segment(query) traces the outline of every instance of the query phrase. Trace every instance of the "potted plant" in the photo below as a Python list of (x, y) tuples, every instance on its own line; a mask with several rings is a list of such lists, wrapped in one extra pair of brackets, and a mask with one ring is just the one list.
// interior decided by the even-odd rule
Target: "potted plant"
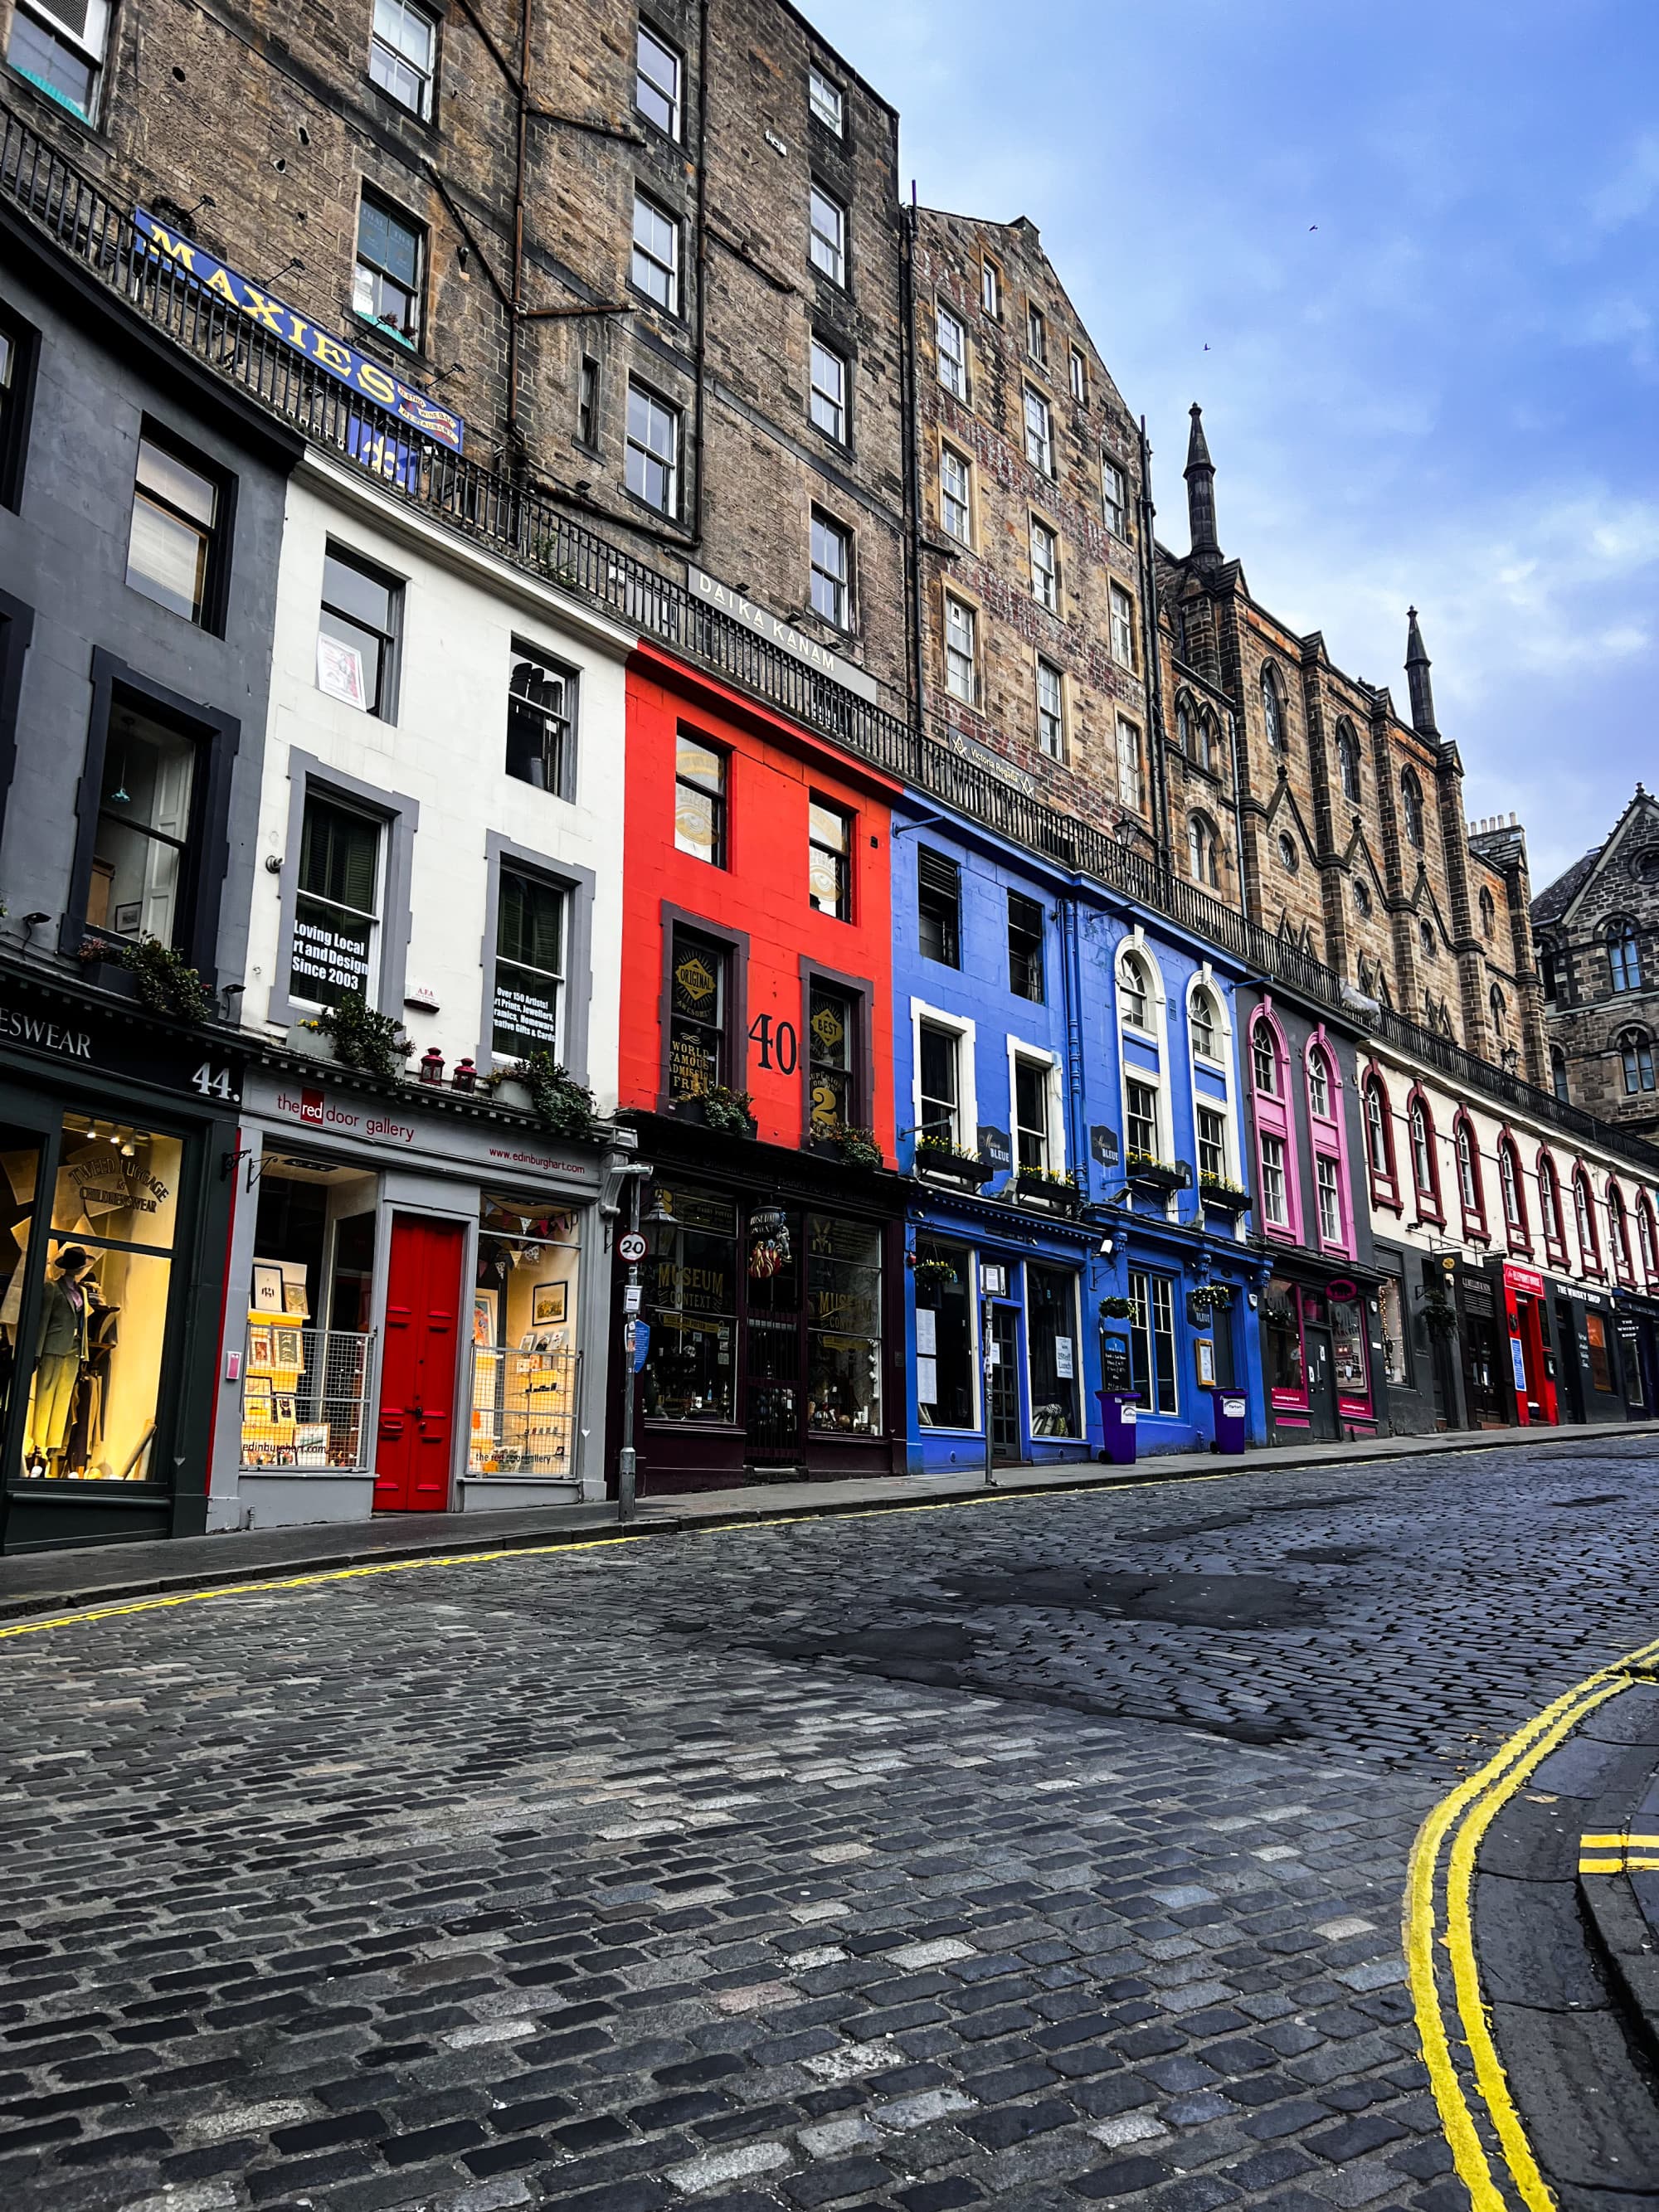
[(1117, 1294), (1111, 1294), (1100, 1298), (1098, 1310), (1103, 1319), (1126, 1320), (1133, 1317), (1133, 1303), (1127, 1297)]
[(1076, 1213), (1082, 1197), (1073, 1175), (1036, 1167), (1018, 1167), (1013, 1178), (1015, 1189), (1021, 1197), (1051, 1210), (1069, 1215)]
[(957, 1281), (957, 1270), (951, 1261), (933, 1257), (914, 1258), (912, 1264), (915, 1278), (919, 1291), (924, 1287), (936, 1292)]
[(599, 1117), (592, 1093), (544, 1049), (538, 1049), (527, 1058), (495, 1072), (488, 1080), (497, 1103), (533, 1110), (550, 1135), (592, 1140)]
[(1191, 1170), (1185, 1163), (1164, 1161), (1151, 1154), (1132, 1150), (1127, 1155), (1125, 1173), (1129, 1182), (1167, 1192), (1188, 1187), (1191, 1181)]
[(1224, 1310), (1231, 1307), (1233, 1297), (1230, 1286), (1211, 1283), (1199, 1283), (1192, 1287), (1188, 1293), (1188, 1307), (1197, 1312)]
[(945, 1139), (924, 1135), (916, 1139), (915, 1158), (916, 1171), (977, 1188), (988, 1181), (997, 1170), (978, 1156)]
[(1224, 1212), (1238, 1215), (1250, 1210), (1252, 1201), (1248, 1190), (1225, 1177), (1206, 1173), (1200, 1175), (1199, 1184), (1201, 1200), (1205, 1206)]
[(354, 991), (299, 1026), (330, 1041), (338, 1064), (386, 1080), (402, 1074), (402, 1060), (414, 1048), (398, 1018), (369, 1007), (362, 994)]
[(811, 1141), (809, 1149), (823, 1157), (836, 1158), (848, 1165), (876, 1170), (884, 1166), (884, 1155), (872, 1129), (848, 1125), (834, 1129), (820, 1131)]
[(697, 1095), (678, 1098), (675, 1103), (676, 1116), (714, 1131), (749, 1137), (757, 1133), (750, 1095), (745, 1091), (736, 1091), (721, 1085), (713, 1085)]

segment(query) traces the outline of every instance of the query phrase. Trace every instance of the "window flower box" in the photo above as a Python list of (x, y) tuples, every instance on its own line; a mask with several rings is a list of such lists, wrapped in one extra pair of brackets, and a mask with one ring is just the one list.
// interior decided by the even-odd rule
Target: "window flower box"
[(916, 1145), (915, 1158), (915, 1172), (929, 1178), (955, 1182), (965, 1188), (980, 1188), (998, 1171), (977, 1156), (948, 1145), (922, 1141)]
[(1076, 1216), (1081, 1203), (1081, 1195), (1073, 1179), (1068, 1176), (1054, 1175), (1041, 1170), (1023, 1169), (1017, 1170), (1013, 1179), (1015, 1189), (1021, 1200), (1067, 1217)]
[(749, 1095), (717, 1087), (698, 1096), (679, 1098), (673, 1103), (676, 1119), (719, 1133), (754, 1139), (757, 1134), (757, 1123), (751, 1111)]
[(1248, 1190), (1223, 1178), (1200, 1176), (1199, 1188), (1203, 1206), (1236, 1217), (1251, 1210), (1253, 1201)]
[(1168, 1193), (1190, 1187), (1192, 1180), (1191, 1170), (1186, 1163), (1162, 1161), (1150, 1155), (1130, 1152), (1126, 1164), (1126, 1176), (1129, 1182), (1142, 1187)]

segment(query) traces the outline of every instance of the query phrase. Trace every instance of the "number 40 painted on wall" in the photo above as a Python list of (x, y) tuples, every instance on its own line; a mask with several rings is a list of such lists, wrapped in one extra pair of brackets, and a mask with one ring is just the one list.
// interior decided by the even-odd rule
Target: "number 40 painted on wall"
[(759, 1047), (759, 1065), (763, 1070), (770, 1070), (774, 1065), (787, 1077), (794, 1074), (798, 1065), (799, 1049), (798, 1031), (788, 1021), (774, 1022), (769, 1015), (758, 1016), (748, 1032), (749, 1040)]

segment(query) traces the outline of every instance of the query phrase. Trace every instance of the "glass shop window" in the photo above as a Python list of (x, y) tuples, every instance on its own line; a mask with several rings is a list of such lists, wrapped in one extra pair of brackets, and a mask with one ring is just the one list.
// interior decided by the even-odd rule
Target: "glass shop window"
[(1268, 1285), (1263, 1307), (1268, 1388), (1304, 1396), (1306, 1389), (1300, 1317), (1295, 1288), (1285, 1279), (1274, 1277)]
[(580, 1218), (574, 1212), (548, 1209), (544, 1201), (486, 1193), (482, 1200), (471, 1326), (472, 1348), (468, 1468), (474, 1473), (567, 1476), (574, 1466)]
[(916, 1388), (921, 1426), (972, 1431), (977, 1425), (975, 1346), (975, 1329), (972, 1292), (972, 1250), (968, 1245), (918, 1236), (915, 1247), (915, 1284), (916, 1331)]
[(1391, 1384), (1407, 1385), (1410, 1381), (1407, 1340), (1401, 1284), (1397, 1278), (1383, 1277), (1379, 1287), (1379, 1305), (1382, 1337), (1385, 1381)]
[(1077, 1278), (1073, 1271), (1028, 1263), (1025, 1269), (1027, 1346), (1031, 1434), (1035, 1437), (1073, 1437), (1080, 1434)]
[(881, 1233), (878, 1227), (823, 1215), (807, 1216), (807, 1425), (809, 1431), (869, 1436), (881, 1430)]
[(723, 945), (676, 925), (673, 930), (669, 992), (669, 1095), (677, 1099), (700, 1097), (726, 1082), (726, 1028), (729, 950)]
[(1364, 1309), (1360, 1299), (1332, 1299), (1329, 1309), (1336, 1387), (1343, 1396), (1358, 1399), (1369, 1398), (1370, 1386)]
[(855, 1066), (857, 1008), (850, 994), (814, 981), (811, 990), (809, 1027), (809, 1121), (813, 1138), (834, 1138), (859, 1122), (861, 1104)]
[(295, 1000), (331, 1006), (353, 994), (374, 1003), (372, 975), (377, 961), (382, 823), (313, 791), (307, 793), (303, 817), (289, 988)]
[(1131, 1269), (1127, 1279), (1132, 1308), (1130, 1331), (1133, 1375), (1138, 1407), (1154, 1413), (1174, 1415), (1178, 1410), (1175, 1323), (1175, 1284), (1169, 1276)]
[[(144, 1132), (107, 1119), (66, 1113), (44, 1257), (44, 1277), (31, 1356), (21, 1474), (26, 1479), (167, 1482), (170, 1469), (151, 1464), (165, 1342), (182, 1146), (177, 1138)], [(15, 1202), (33, 1207), (40, 1152), (27, 1144), (6, 1155), (3, 1164)], [(15, 1347), (27, 1264), (21, 1254), (0, 1306), (0, 1328)]]
[(500, 876), (495, 963), (492, 1007), (492, 1051), (498, 1054), (527, 1056), (540, 1049), (558, 1059), (561, 1039), (560, 1018), (567, 893), (540, 878), (502, 866)]
[(196, 745), (190, 737), (116, 696), (106, 747), (85, 920), (88, 930), (130, 942), (149, 937), (180, 951), (189, 943), (194, 899), (193, 830), (197, 777)]
[(0, 1125), (0, 1207), (3, 1207), (4, 1234), (0, 1236), (0, 1435), (3, 1434), (10, 1410), (13, 1390), (18, 1381), (21, 1308), (34, 1238), (34, 1213), (38, 1196), (43, 1141), (39, 1133), (10, 1125)]
[(1614, 1387), (1609, 1357), (1606, 1321), (1600, 1314), (1586, 1314), (1585, 1322), (1592, 1388), (1600, 1392), (1611, 1393)]
[(735, 1418), (735, 1346), (739, 1258), (736, 1206), (726, 1198), (681, 1186), (660, 1187), (656, 1195), (673, 1224), (657, 1230), (649, 1271), (652, 1337), (642, 1382), (645, 1417), (659, 1421), (732, 1424)]
[(362, 1468), (373, 1452), (367, 1416), (378, 1177), (311, 1156), (266, 1152), (260, 1163), (254, 1259), (246, 1297), (246, 1334), (242, 1392), (241, 1462), (246, 1468)]

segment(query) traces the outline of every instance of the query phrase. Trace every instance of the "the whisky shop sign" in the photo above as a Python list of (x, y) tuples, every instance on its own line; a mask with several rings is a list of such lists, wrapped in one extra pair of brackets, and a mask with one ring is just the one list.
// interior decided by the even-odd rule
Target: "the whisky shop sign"
[(398, 378), (380, 363), (316, 325), (141, 208), (132, 216), (146, 258), (169, 261), (200, 287), (369, 401), (397, 416), (415, 430), (459, 453), (464, 447), (464, 420)]

